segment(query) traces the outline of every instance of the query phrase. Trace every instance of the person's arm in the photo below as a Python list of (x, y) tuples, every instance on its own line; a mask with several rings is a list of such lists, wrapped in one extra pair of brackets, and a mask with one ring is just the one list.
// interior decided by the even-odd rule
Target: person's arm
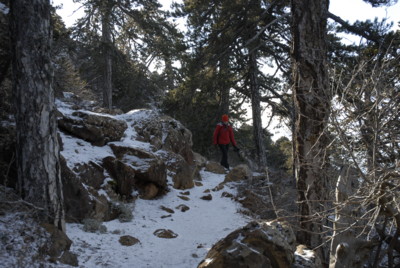
[(213, 144), (216, 145), (218, 144), (218, 135), (220, 130), (220, 126), (218, 125), (217, 125), (214, 131), (213, 138)]
[(230, 125), (229, 130), (230, 140), (233, 146), (236, 147), (237, 147), (236, 140), (235, 142), (234, 136), (233, 129)]

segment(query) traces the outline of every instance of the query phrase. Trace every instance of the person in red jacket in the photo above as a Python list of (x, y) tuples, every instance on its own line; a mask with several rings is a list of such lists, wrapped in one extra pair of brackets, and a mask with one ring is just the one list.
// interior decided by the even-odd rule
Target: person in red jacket
[(235, 151), (239, 151), (236, 142), (234, 138), (234, 135), (232, 127), (229, 123), (229, 118), (225, 113), (222, 117), (222, 122), (218, 123), (214, 131), (213, 138), (213, 143), (214, 145), (218, 145), (221, 151), (222, 155), (220, 164), (229, 170), (228, 155), (229, 145), (231, 142), (233, 146)]

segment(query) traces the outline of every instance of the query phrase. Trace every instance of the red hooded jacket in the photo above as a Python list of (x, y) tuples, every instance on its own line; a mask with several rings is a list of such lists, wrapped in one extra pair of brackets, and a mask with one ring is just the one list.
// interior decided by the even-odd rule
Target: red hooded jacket
[(215, 129), (213, 136), (213, 144), (227, 144), (232, 143), (236, 148), (236, 141), (235, 141), (232, 127), (228, 124), (218, 123)]

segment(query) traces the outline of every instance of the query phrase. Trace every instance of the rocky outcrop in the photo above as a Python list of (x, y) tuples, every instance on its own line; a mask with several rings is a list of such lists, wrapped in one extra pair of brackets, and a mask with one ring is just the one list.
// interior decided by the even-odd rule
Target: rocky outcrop
[(233, 168), (226, 176), (224, 182), (235, 182), (243, 180), (251, 180), (252, 178), (252, 173), (250, 169), (247, 165), (243, 164), (242, 164)]
[(117, 194), (121, 196), (125, 199), (130, 199), (135, 183), (135, 171), (132, 167), (111, 156), (103, 159), (103, 165), (115, 183), (115, 190)]
[[(167, 173), (172, 179), (174, 189), (186, 189), (194, 187), (194, 180), (201, 180), (199, 168), (206, 161), (198, 155), (195, 163), (192, 147), (192, 137), (190, 131), (185, 128), (177, 121), (170, 117), (161, 115), (154, 111), (148, 110), (139, 110), (126, 114), (115, 117), (88, 112), (79, 107), (79, 102), (71, 103), (59, 103), (61, 111), (65, 113), (58, 116), (58, 124), (60, 130), (80, 139), (87, 141), (96, 146), (106, 146), (110, 155), (92, 161), (76, 164), (72, 167), (64, 163), (62, 167), (66, 213), (69, 221), (81, 221), (86, 218), (90, 218), (103, 221), (113, 219), (119, 215), (112, 204), (119, 201), (134, 201), (136, 197), (144, 199), (154, 199), (166, 193), (168, 189), (167, 180)], [(122, 142), (123, 135), (129, 135), (131, 139), (149, 144), (151, 146), (134, 146), (125, 138)], [(128, 133), (124, 133), (128, 126), (127, 121), (133, 129)], [(68, 100), (73, 100), (73, 95), (67, 94)]]
[(180, 123), (176, 120), (168, 116), (163, 115), (161, 116), (157, 113), (148, 111), (147, 114), (149, 114), (146, 121), (141, 122), (140, 126), (136, 126), (136, 130), (143, 140), (155, 146), (156, 150), (166, 150), (181, 155), (189, 165), (194, 164), (194, 158), (192, 148), (192, 133)]
[(225, 168), (218, 163), (216, 162), (211, 161), (207, 161), (205, 164), (205, 170), (213, 173), (220, 174), (224, 174), (226, 173)]
[[(142, 195), (145, 199), (151, 199), (158, 195), (165, 193), (166, 189), (167, 189), (166, 168), (164, 161), (155, 155), (142, 149), (115, 145), (116, 144), (111, 144), (110, 146), (119, 161), (128, 167), (125, 169), (131, 168), (134, 172), (134, 185), (141, 191)], [(154, 194), (150, 194), (150, 191), (154, 193), (155, 186), (158, 191)]]
[(109, 142), (114, 141), (118, 141), (122, 138), (124, 133), (127, 128), (127, 125), (125, 121), (114, 119), (114, 118), (97, 114), (80, 111), (72, 112), (72, 115), (63, 115), (58, 118), (58, 125), (60, 129), (69, 134), (89, 142), (97, 146), (103, 146)]
[(81, 178), (80, 176), (69, 169), (64, 158), (60, 156), (61, 172), (62, 182), (63, 186), (64, 204), (66, 219), (69, 222), (80, 222), (85, 219), (90, 218), (105, 221), (114, 219), (118, 217), (117, 211), (113, 210), (112, 203), (104, 195), (100, 195), (97, 188), (84, 184), (83, 181), (89, 178)]
[(206, 163), (207, 163), (207, 159), (203, 156), (200, 154), (196, 152), (193, 152), (194, 160), (195, 163), (197, 167), (201, 168), (205, 167)]
[(204, 260), (199, 264), (199, 268), (209, 267), (210, 268), (252, 268), (265, 267), (284, 268), (291, 267), (294, 261), (295, 241), (295, 237), (294, 233), (287, 224), (276, 222), (252, 222), (244, 227), (235, 231), (222, 240), (215, 244), (209, 252)]
[(104, 168), (100, 165), (92, 161), (87, 162), (89, 163), (82, 163), (74, 167), (74, 173), (79, 175), (80, 178), (83, 183), (94, 188), (95, 189), (100, 189), (101, 185), (102, 185), (105, 178), (104, 173)]

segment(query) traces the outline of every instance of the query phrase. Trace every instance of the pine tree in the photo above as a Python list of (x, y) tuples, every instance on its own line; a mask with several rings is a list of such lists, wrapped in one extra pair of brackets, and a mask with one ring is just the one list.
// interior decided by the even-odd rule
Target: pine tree
[(17, 161), (19, 188), (23, 198), (37, 208), (43, 220), (52, 223), (61, 230), (65, 231), (63, 200), (59, 159), (59, 146), (57, 136), (57, 130), (56, 115), (52, 85), (52, 65), (50, 57), (51, 47), (50, 10), (51, 6), (49, 0), (16, 0), (11, 2), (11, 26), (13, 50), (13, 88), (15, 95), (17, 142)]

